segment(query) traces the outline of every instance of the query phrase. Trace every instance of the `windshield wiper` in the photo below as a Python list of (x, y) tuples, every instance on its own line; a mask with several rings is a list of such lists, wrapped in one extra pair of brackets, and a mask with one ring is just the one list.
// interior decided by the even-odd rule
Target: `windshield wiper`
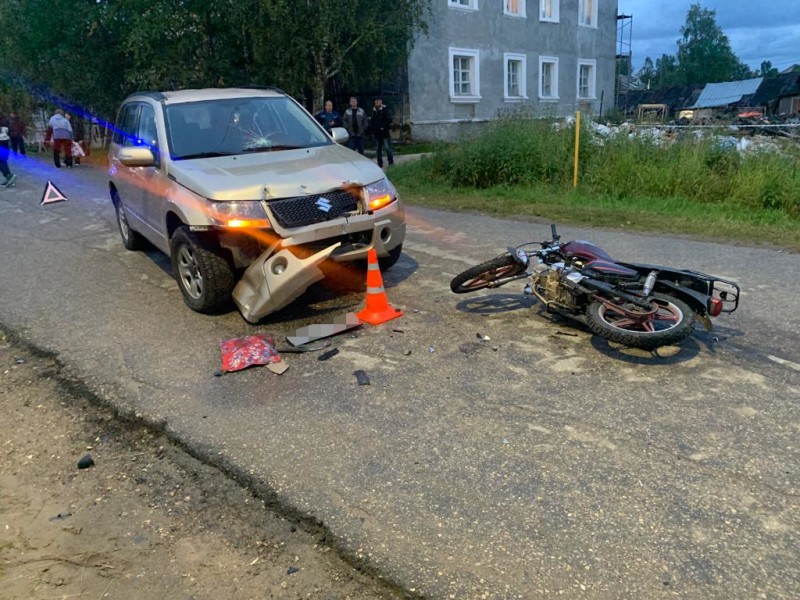
[(221, 152), (216, 151), (212, 152), (201, 152), (197, 153), (178, 156), (173, 158), (173, 160), (182, 160), (193, 159), (206, 158), (228, 156), (234, 155), (236, 153), (226, 152)]

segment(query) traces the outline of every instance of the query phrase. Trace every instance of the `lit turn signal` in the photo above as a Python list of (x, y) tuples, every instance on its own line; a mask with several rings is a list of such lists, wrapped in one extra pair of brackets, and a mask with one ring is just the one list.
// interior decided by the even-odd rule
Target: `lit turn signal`
[(369, 209), (372, 211), (377, 210), (384, 207), (392, 202), (392, 198), (389, 194), (381, 196), (375, 198), (371, 198), (369, 202)]
[(269, 220), (264, 219), (228, 219), (225, 225), (230, 228), (266, 228), (270, 226)]
[(374, 211), (380, 209), (390, 204), (396, 200), (397, 196), (397, 192), (388, 179), (384, 178), (365, 186), (366, 204), (368, 211)]

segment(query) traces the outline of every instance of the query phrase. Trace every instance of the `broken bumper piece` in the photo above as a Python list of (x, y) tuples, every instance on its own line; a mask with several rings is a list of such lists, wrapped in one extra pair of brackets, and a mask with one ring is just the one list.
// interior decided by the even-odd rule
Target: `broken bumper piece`
[(323, 274), (318, 265), (326, 260), (341, 243), (336, 243), (315, 254), (304, 259), (299, 258), (286, 248), (274, 253), (272, 249), (266, 251), (249, 266), (233, 291), (233, 298), (241, 313), (248, 322), (255, 323), (267, 315), (288, 305), (302, 294), (309, 286), (323, 278)]

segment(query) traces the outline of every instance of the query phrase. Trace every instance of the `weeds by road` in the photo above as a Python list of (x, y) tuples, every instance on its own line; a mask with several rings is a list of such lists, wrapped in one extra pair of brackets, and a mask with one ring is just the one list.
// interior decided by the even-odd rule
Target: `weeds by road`
[(515, 117), (494, 122), (482, 136), (466, 143), (438, 147), (427, 159), (394, 167), (391, 177), (407, 202), (438, 208), (473, 211), (501, 216), (517, 215), (562, 223), (687, 235), (753, 244), (768, 243), (800, 250), (800, 146), (786, 145), (783, 151), (741, 155), (730, 143), (724, 144), (717, 139), (697, 140), (688, 136), (668, 142), (646, 138), (619, 136), (599, 142), (584, 131), (581, 147), (579, 186), (572, 189), (574, 128), (557, 129), (549, 122)]

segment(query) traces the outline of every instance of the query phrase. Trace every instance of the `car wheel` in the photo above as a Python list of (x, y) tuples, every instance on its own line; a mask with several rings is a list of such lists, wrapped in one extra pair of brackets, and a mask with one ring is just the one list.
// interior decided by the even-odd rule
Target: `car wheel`
[(381, 257), (378, 258), (379, 266), (382, 271), (389, 269), (397, 263), (402, 253), (402, 244), (400, 244), (391, 250), (390, 250), (387, 256)]
[(208, 314), (220, 312), (230, 306), (232, 292), (235, 282), (234, 272), (229, 262), (219, 253), (203, 245), (200, 239), (185, 226), (176, 230), (171, 241), (171, 256), (173, 271), (186, 304), (195, 311)]
[(130, 227), (125, 211), (120, 198), (117, 192), (112, 192), (112, 199), (115, 209), (118, 227), (123, 244), (126, 249), (133, 251), (141, 249), (144, 243), (144, 238)]

